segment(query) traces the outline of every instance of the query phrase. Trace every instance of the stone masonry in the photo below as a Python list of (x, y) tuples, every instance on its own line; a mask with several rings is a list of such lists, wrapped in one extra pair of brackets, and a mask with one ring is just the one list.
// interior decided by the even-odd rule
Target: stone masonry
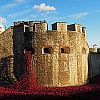
[[(3, 46), (5, 47), (8, 46), (10, 52), (8, 56), (13, 55), (14, 59), (13, 68), (13, 73), (17, 80), (19, 80), (21, 79), (22, 71), (24, 64), (25, 61), (24, 54), (27, 51), (31, 51), (32, 53), (32, 63), (34, 71), (36, 75), (36, 79), (39, 84), (43, 86), (57, 87), (77, 85), (81, 85), (85, 84), (88, 80), (89, 71), (88, 70), (88, 59), (89, 49), (86, 38), (86, 29), (79, 24), (74, 24), (68, 25), (67, 23), (63, 22), (57, 22), (53, 24), (52, 25), (52, 30), (48, 30), (48, 25), (46, 21), (32, 21), (26, 22), (23, 21), (19, 22), (14, 22), (14, 25), (12, 29), (12, 35), (10, 36), (12, 45), (11, 43), (12, 48), (10, 48), (8, 44), (11, 42), (7, 42), (9, 43)], [(7, 30), (4, 32), (7, 36), (8, 33), (6, 34)], [(1, 44), (3, 40), (0, 40), (0, 41)], [(4, 54), (7, 56), (7, 55), (5, 52)], [(2, 57), (2, 55), (0, 55), (1, 59)], [(4, 40), (5, 41), (9, 39)]]
[(88, 58), (89, 70), (89, 78), (93, 78), (91, 77), (98, 75), (100, 72), (100, 48), (92, 47), (94, 48), (88, 48), (90, 49), (89, 52), (90, 50)]
[(1, 34), (0, 35), (0, 80), (2, 84), (4, 80), (16, 81), (16, 79), (14, 75), (13, 62), (13, 26), (9, 27), (6, 31)]

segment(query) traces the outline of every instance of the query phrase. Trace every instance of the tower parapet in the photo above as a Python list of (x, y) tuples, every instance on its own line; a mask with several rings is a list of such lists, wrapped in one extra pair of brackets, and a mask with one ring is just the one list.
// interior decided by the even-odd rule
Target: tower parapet
[(14, 26), (16, 27), (20, 26), (21, 27), (22, 25), (23, 28), (24, 33), (25, 32), (29, 32), (27, 31), (31, 32), (35, 31), (36, 32), (43, 32), (48, 30), (48, 26), (46, 22), (47, 21), (31, 21), (27, 22), (23, 21), (17, 21), (19, 22), (14, 22)]
[(44, 21), (40, 21), (40, 23), (36, 23), (34, 24), (35, 30), (33, 31), (38, 32), (46, 32), (48, 29), (48, 24)]
[[(48, 25), (46, 21), (45, 20), (43, 21), (32, 21), (26, 22), (28, 21), (22, 21), (14, 22), (14, 25), (15, 27), (18, 26), (16, 27), (21, 26), (19, 27), (23, 26), (23, 31), (25, 32), (29, 32), (27, 31), (31, 32), (35, 31), (36, 32), (44, 32), (48, 31)], [(65, 22), (57, 22), (53, 24), (52, 25), (52, 30), (56, 30), (62, 32), (66, 32), (68, 30), (69, 31), (73, 31), (81, 33), (86, 34), (86, 28), (82, 26), (79, 24), (73, 24), (67, 25), (67, 23)]]
[(68, 25), (68, 30), (71, 31), (81, 32), (81, 28), (80, 24), (70, 24), (72, 25)]
[(57, 22), (53, 24), (52, 25), (52, 30), (63, 31), (67, 31), (67, 23), (65, 22)]
[(81, 26), (80, 24), (70, 24), (72, 25), (68, 25), (67, 28), (69, 31), (73, 31), (83, 33), (87, 34), (86, 33), (86, 28)]
[(82, 33), (86, 34), (86, 27), (82, 27)]
[(19, 22), (14, 22), (14, 26), (19, 26), (24, 25), (28, 25), (29, 23), (25, 21), (17, 21)]

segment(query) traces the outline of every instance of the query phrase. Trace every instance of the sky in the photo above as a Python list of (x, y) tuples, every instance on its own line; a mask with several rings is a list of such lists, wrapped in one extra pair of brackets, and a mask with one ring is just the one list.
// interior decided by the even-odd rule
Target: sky
[(29, 20), (38, 21), (45, 20), (47, 21), (49, 25), (49, 29), (51, 29), (51, 24), (55, 23), (56, 22), (66, 22), (69, 24), (78, 23), (76, 24), (81, 24), (81, 25), (86, 27), (87, 31), (87, 40), (90, 47), (92, 47), (92, 45), (97, 44), (98, 47), (100, 47), (100, 0), (0, 0), (0, 23), (1, 23), (7, 28), (12, 25), (13, 25), (13, 22), (18, 21), (31, 21)]

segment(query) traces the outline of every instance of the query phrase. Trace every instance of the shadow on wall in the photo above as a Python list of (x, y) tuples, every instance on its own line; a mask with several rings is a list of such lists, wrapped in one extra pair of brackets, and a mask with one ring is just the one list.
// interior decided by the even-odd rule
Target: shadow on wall
[(92, 83), (96, 83), (96, 80), (91, 81), (93, 80), (91, 79), (96, 76), (100, 75), (100, 52), (96, 51), (98, 52), (91, 52), (90, 50), (88, 57), (88, 69), (89, 73), (88, 71), (89, 83), (91, 84)]
[(6, 86), (7, 85), (10, 83), (14, 82), (15, 80), (16, 82), (16, 78), (14, 77), (13, 70), (13, 56), (7, 56), (9, 57), (4, 57), (0, 59), (0, 85)]

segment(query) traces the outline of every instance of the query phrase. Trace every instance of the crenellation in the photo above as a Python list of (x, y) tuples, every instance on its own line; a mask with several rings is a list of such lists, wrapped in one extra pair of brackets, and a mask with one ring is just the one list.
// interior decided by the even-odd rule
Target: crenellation
[(57, 22), (53, 24), (52, 25), (52, 30), (63, 31), (67, 31), (67, 23), (63, 22)]
[(67, 27), (69, 31), (75, 31), (75, 24), (70, 24), (72, 25), (68, 25)]
[(82, 29), (80, 24), (75, 24), (75, 28), (76, 32), (78, 32), (82, 33)]
[[(46, 21), (31, 21), (27, 22), (23, 21), (17, 21), (19, 22), (14, 22), (14, 26), (24, 26), (22, 25), (29, 27), (29, 32), (38, 31), (49, 31), (51, 30), (48, 30), (48, 25)], [(53, 24), (52, 25), (52, 30), (51, 31), (65, 31), (66, 33), (67, 29), (69, 31), (73, 31), (82, 33), (86, 33), (86, 28), (81, 26), (80, 24), (75, 24), (67, 25), (67, 23), (65, 22), (57, 22)]]
[(79, 24), (70, 24), (72, 25), (68, 25), (68, 30), (71, 31), (80, 32), (81, 34), (81, 25)]
[(86, 27), (82, 27), (82, 33), (86, 34)]
[(35, 30), (33, 31), (37, 32), (41, 32), (39, 33), (46, 32), (48, 30), (48, 26), (46, 22), (41, 22), (39, 23), (35, 23)]

